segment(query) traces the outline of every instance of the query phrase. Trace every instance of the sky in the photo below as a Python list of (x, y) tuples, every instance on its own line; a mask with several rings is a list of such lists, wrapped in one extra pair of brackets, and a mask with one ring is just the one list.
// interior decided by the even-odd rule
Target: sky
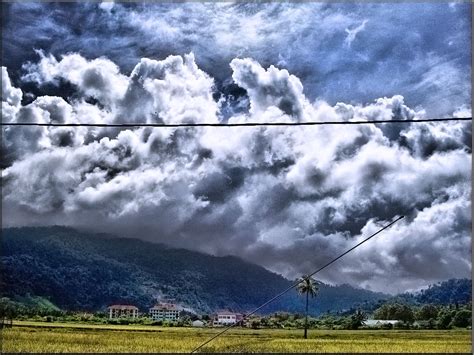
[[(402, 214), (407, 217), (321, 274), (320, 280), (335, 284), (347, 283), (372, 290), (395, 293), (419, 288), (447, 278), (471, 277), (471, 122), (459, 121), (444, 123), (413, 123), (346, 126), (142, 128), (3, 127), (2, 132), (2, 217), (4, 226), (45, 225), (58, 224), (114, 233), (217, 255), (235, 255), (291, 278), (312, 271)], [(106, 123), (193, 123), (284, 122), (413, 119), (471, 116), (471, 12), (470, 3), (325, 3), (321, 2), (279, 3), (196, 2), (182, 3), (52, 3), (2, 3), (2, 122)]]

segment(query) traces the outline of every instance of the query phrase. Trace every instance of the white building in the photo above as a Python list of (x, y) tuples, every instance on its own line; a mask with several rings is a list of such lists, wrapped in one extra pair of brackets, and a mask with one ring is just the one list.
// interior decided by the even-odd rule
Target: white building
[(239, 313), (227, 312), (219, 312), (213, 316), (212, 321), (212, 325), (215, 326), (228, 326), (243, 321), (243, 315)]
[(109, 319), (125, 317), (126, 318), (134, 318), (138, 317), (138, 308), (134, 306), (130, 305), (112, 305), (108, 307), (109, 313)]
[(400, 322), (397, 320), (381, 320), (373, 319), (369, 319), (365, 321), (364, 320), (364, 325), (370, 327), (375, 327), (380, 326), (386, 324), (391, 324), (392, 326)]
[(196, 320), (192, 322), (192, 326), (195, 327), (204, 327), (204, 325), (205, 325), (203, 321), (199, 320)]
[(178, 321), (180, 312), (176, 305), (171, 303), (160, 303), (149, 309), (149, 311), (150, 317), (154, 320), (159, 320)]

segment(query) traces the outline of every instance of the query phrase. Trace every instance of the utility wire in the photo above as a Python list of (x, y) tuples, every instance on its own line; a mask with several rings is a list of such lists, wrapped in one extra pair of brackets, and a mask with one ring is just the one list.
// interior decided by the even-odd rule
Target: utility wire
[[(337, 257), (315, 271), (305, 276), (304, 278), (308, 279), (317, 273), (321, 271), (341, 258), (361, 245), (377, 235), (397, 222), (404, 218), (404, 216), (400, 216), (395, 220), (385, 226), (370, 236), (341, 254)], [(292, 289), (299, 285), (301, 281), (298, 281), (287, 288), (272, 298), (267, 301), (257, 308), (251, 312), (243, 316), (242, 321), (254, 314), (261, 309), (267, 305), (280, 297), (285, 294)], [(191, 351), (191, 353), (194, 353), (218, 337), (237, 325), (237, 324), (241, 322), (236, 322), (223, 330)]]
[(139, 127), (158, 127), (156, 128), (167, 127), (226, 127), (244, 127), (248, 126), (252, 127), (259, 126), (306, 126), (329, 125), (349, 125), (370, 124), (393, 123), (411, 123), (434, 122), (459, 121), (471, 121), (473, 117), (466, 117), (460, 118), (452, 117), (435, 119), (431, 118), (425, 119), (414, 119), (404, 120), (400, 119), (353, 121), (315, 121), (293, 122), (255, 122), (233, 123), (147, 123), (50, 123), (28, 122), (1, 122), (1, 126), (29, 126), (52, 127)]

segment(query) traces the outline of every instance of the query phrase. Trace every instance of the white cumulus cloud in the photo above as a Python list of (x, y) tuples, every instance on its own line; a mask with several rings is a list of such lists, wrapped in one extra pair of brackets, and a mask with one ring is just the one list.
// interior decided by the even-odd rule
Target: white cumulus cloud
[[(368, 286), (376, 290), (395, 292), (451, 277), (470, 276), (470, 245), (471, 123), (465, 122), (278, 127), (109, 128), (3, 127), (3, 220), (6, 225), (63, 223), (109, 231), (217, 254), (234, 254), (292, 277), (312, 270), (399, 215), (406, 215), (405, 219), (352, 256), (321, 275), (324, 281)], [(2, 102), (8, 109), (1, 118), (10, 122), (74, 123), (163, 122), (221, 122), (223, 98), (218, 99), (213, 78), (198, 67), (193, 55), (171, 56), (161, 60), (142, 58), (128, 76), (106, 57), (89, 60), (72, 52), (59, 59), (42, 53), (38, 63), (27, 63), (24, 79), (41, 85), (70, 83), (76, 90), (67, 97), (40, 96), (30, 104), (21, 105), (22, 91), (3, 80)], [(322, 100), (310, 102), (298, 77), (273, 66), (265, 68), (251, 58), (241, 58), (230, 61), (234, 83), (245, 91), (251, 109), (230, 116), (229, 122), (287, 122), (327, 120), (340, 121), (386, 119), (417, 119), (425, 117), (425, 110), (409, 108), (402, 96), (383, 97), (369, 104), (343, 103), (331, 105)], [(463, 117), (470, 108), (462, 106), (454, 114)], [(2, 68), (2, 77), (8, 78), (7, 70)]]

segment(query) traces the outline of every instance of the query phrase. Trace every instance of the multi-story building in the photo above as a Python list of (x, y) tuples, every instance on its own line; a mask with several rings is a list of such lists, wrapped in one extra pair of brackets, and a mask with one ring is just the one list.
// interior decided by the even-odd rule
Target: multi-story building
[(109, 313), (109, 319), (125, 317), (128, 318), (134, 318), (138, 317), (138, 308), (132, 305), (112, 305), (108, 307)]
[(180, 312), (178, 308), (175, 304), (171, 303), (166, 303), (162, 302), (149, 309), (149, 311), (150, 317), (154, 320), (159, 320), (178, 321)]
[(212, 319), (212, 325), (215, 326), (228, 326), (237, 323), (241, 323), (242, 326), (243, 324), (243, 315), (239, 313), (227, 312), (219, 312), (213, 316)]

